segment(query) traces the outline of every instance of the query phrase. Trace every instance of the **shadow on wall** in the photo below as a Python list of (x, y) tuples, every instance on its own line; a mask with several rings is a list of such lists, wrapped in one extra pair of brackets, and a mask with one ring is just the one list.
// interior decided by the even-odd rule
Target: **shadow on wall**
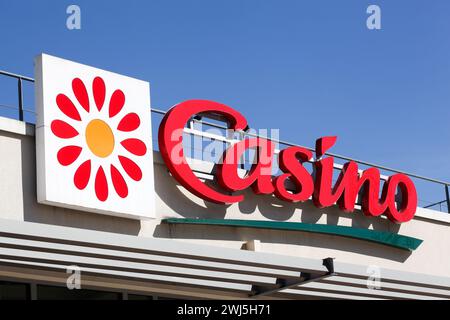
[[(84, 213), (74, 210), (38, 204), (36, 197), (36, 181), (35, 140), (34, 136), (20, 136), (21, 148), (21, 152), (23, 207), (24, 221), (47, 224), (109, 232), (131, 235), (138, 235), (141, 227), (140, 221), (129, 219), (109, 216), (105, 216), (100, 214)], [(18, 136), (14, 135), (14, 138), (18, 140)]]
[[(155, 164), (155, 181), (160, 181), (155, 186), (156, 193), (169, 208), (168, 212), (158, 212), (163, 216), (169, 216), (176, 217), (177, 214), (185, 218), (222, 219), (226, 216), (233, 219), (256, 219), (253, 215), (260, 215), (268, 220), (310, 223), (324, 223), (337, 226), (341, 220), (351, 220), (351, 227), (367, 229), (371, 227), (375, 230), (398, 233), (400, 226), (382, 218), (366, 217), (362, 212), (346, 213), (341, 211), (336, 207), (318, 209), (309, 201), (302, 203), (290, 203), (282, 201), (273, 196), (265, 195), (255, 195), (250, 191), (244, 191), (245, 197), (244, 201), (232, 207), (210, 203), (202, 200), (196, 203), (180, 191), (180, 186), (163, 165)], [(395, 261), (403, 262), (412, 254), (408, 251), (366, 241), (336, 236), (295, 231), (264, 230), (258, 229), (217, 226), (207, 226), (207, 232), (204, 225), (171, 225), (161, 224), (156, 227), (153, 237), (164, 238), (193, 239), (234, 241), (245, 241), (257, 239), (264, 243), (277, 243), (337, 250), (350, 252), (383, 258)], [(325, 221), (319, 222), (320, 218)], [(170, 214), (172, 210), (175, 214)]]

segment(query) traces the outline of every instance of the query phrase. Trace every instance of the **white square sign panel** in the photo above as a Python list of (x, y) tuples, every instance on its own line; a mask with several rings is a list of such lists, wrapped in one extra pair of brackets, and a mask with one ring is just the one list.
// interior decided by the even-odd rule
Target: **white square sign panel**
[(37, 117), (36, 124), (37, 192), (39, 203), (110, 215), (139, 219), (154, 217), (154, 184), (149, 82), (139, 80), (55, 57), (42, 54), (35, 59), (35, 93)]

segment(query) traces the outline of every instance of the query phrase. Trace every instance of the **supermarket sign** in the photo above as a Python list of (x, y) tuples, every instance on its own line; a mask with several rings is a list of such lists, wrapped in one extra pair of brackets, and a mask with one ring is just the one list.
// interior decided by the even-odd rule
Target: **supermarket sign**
[[(189, 100), (174, 106), (166, 114), (159, 127), (158, 140), (160, 152), (172, 176), (183, 186), (193, 194), (207, 201), (222, 204), (230, 204), (244, 201), (244, 194), (233, 194), (236, 192), (251, 188), (255, 194), (272, 194), (283, 201), (292, 202), (302, 202), (311, 199), (317, 208), (329, 207), (337, 204), (344, 212), (353, 212), (359, 196), (362, 211), (367, 216), (387, 216), (392, 222), (401, 223), (411, 220), (416, 212), (417, 204), (417, 194), (414, 184), (410, 178), (404, 174), (394, 174), (385, 181), (382, 187), (380, 173), (376, 167), (360, 171), (356, 162), (350, 161), (344, 165), (337, 180), (333, 185), (334, 158), (325, 154), (335, 143), (338, 137), (330, 136), (317, 138), (314, 157), (311, 151), (299, 146), (292, 146), (280, 151), (278, 164), (283, 174), (276, 176), (272, 175), (275, 151), (275, 143), (268, 139), (258, 137), (245, 139), (231, 145), (224, 153), (215, 170), (215, 177), (218, 187), (214, 188), (202, 182), (191, 169), (184, 154), (183, 145), (183, 134), (186, 123), (196, 115), (218, 117), (227, 121), (229, 128), (235, 131), (248, 131), (248, 122), (242, 114), (230, 107), (220, 103), (204, 100)], [(245, 176), (239, 174), (240, 159), (250, 148), (257, 153), (257, 160)], [(306, 162), (312, 162), (314, 174), (310, 173), (303, 165)], [(286, 188), (287, 180), (295, 186), (294, 190)]]
[(37, 115), (36, 130), (37, 196), (38, 203), (90, 212), (136, 219), (155, 217), (154, 206), (154, 188), (149, 83), (143, 81), (41, 53), (35, 60), (35, 94)]
[[(155, 217), (155, 199), (152, 146), (149, 84), (143, 81), (43, 54), (37, 57), (35, 63), (37, 120), (36, 125), (37, 193), (39, 203), (92, 212), (138, 219)], [(337, 138), (333, 136), (317, 138), (314, 152), (299, 146), (292, 146), (280, 151), (275, 161), (275, 142), (269, 139), (258, 137), (236, 140), (224, 152), (214, 171), (215, 185), (205, 184), (193, 171), (189, 165), (183, 149), (183, 140), (186, 124), (195, 116), (209, 117), (227, 122), (230, 130), (238, 133), (247, 131), (249, 127), (246, 119), (241, 113), (226, 105), (209, 100), (189, 100), (173, 106), (165, 115), (159, 127), (158, 140), (161, 155), (172, 176), (191, 193), (207, 201), (225, 205), (244, 201), (244, 196), (241, 191), (251, 188), (255, 194), (272, 195), (286, 202), (300, 202), (312, 200), (319, 209), (336, 205), (345, 212), (353, 212), (358, 205), (366, 216), (385, 216), (395, 223), (407, 222), (413, 218), (417, 207), (417, 192), (411, 179), (403, 174), (395, 174), (382, 181), (379, 170), (375, 167), (360, 171), (356, 162), (350, 161), (344, 164), (337, 181), (333, 183), (334, 158), (326, 153), (335, 143)], [(242, 175), (239, 159), (250, 150), (258, 155), (249, 171)], [(276, 177), (271, 173), (276, 160), (282, 173)], [(312, 163), (313, 173), (309, 172), (303, 165), (307, 162)]]

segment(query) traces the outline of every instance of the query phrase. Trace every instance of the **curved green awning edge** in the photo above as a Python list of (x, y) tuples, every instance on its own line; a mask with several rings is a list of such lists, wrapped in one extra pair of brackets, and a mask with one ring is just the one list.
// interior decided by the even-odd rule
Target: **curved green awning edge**
[(419, 247), (423, 240), (416, 238), (388, 232), (343, 226), (305, 223), (297, 222), (263, 221), (256, 220), (216, 219), (203, 219), (181, 218), (169, 218), (161, 220), (163, 223), (174, 224), (214, 225), (240, 227), (268, 229), (299, 231), (325, 234), (341, 236), (370, 241), (406, 250), (413, 251)]

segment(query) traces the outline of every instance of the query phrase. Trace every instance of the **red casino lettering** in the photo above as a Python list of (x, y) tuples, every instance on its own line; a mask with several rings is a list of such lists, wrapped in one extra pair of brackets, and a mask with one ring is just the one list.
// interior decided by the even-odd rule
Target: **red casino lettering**
[[(280, 151), (279, 158), (279, 167), (283, 173), (276, 177), (271, 176), (272, 171), (275, 145), (272, 141), (261, 138), (245, 139), (234, 144), (225, 151), (221, 163), (217, 164), (216, 176), (220, 190), (209, 187), (196, 177), (189, 166), (184, 156), (182, 145), (183, 130), (186, 123), (195, 115), (201, 114), (218, 115), (227, 120), (231, 130), (248, 130), (247, 121), (239, 112), (225, 105), (216, 102), (204, 100), (190, 100), (172, 107), (165, 116), (159, 128), (158, 139), (161, 154), (169, 170), (177, 181), (195, 195), (208, 201), (223, 204), (240, 202), (244, 200), (244, 195), (231, 195), (227, 193), (252, 188), (256, 194), (273, 194), (281, 200), (292, 202), (306, 201), (311, 198), (317, 207), (322, 208), (337, 204), (342, 211), (353, 212), (359, 193), (361, 197), (361, 208), (365, 215), (370, 216), (386, 215), (391, 221), (398, 223), (407, 222), (413, 218), (417, 205), (417, 195), (415, 187), (410, 178), (403, 174), (392, 175), (384, 184), (380, 195), (380, 172), (375, 167), (359, 172), (357, 163), (353, 161), (347, 162), (343, 167), (335, 184), (333, 184), (334, 157), (324, 155), (336, 143), (337, 137), (321, 137), (316, 142), (316, 159), (313, 163), (314, 175), (310, 174), (302, 164), (313, 159), (312, 152), (304, 148), (293, 146)], [(257, 161), (243, 178), (238, 175), (238, 160), (247, 149), (257, 150)], [(287, 179), (296, 187), (294, 193), (286, 189)], [(396, 202), (397, 190), (400, 190), (401, 200)]]

